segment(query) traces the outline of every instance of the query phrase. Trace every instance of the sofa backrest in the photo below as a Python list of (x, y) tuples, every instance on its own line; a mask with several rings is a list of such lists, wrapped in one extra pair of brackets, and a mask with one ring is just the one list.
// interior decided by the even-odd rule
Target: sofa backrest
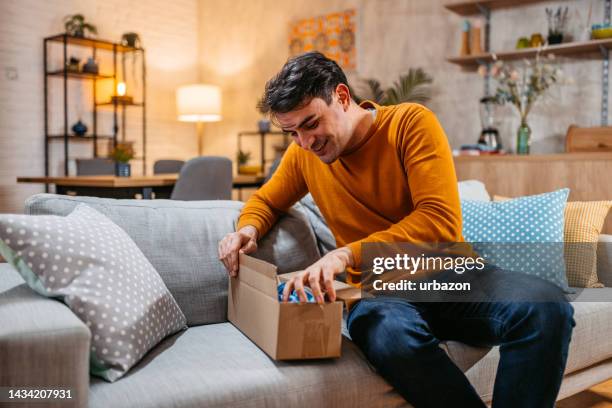
[[(67, 215), (80, 203), (84, 203), (101, 212), (126, 231), (157, 270), (187, 318), (188, 325), (193, 325), (223, 322), (227, 320), (227, 299), (228, 277), (223, 265), (218, 259), (218, 242), (228, 233), (235, 231), (236, 220), (244, 203), (230, 201), (121, 200), (86, 197), (74, 197), (50, 194), (37, 194), (26, 200), (25, 213), (33, 215)], [(313, 231), (305, 217), (299, 212), (293, 210), (279, 220), (273, 228), (259, 243), (259, 248), (255, 256), (278, 265), (280, 273), (303, 269), (317, 260), (319, 255)]]

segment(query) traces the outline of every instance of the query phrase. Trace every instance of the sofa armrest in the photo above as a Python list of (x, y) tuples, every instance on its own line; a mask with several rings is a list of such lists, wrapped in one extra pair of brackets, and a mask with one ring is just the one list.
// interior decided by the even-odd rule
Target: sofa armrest
[(71, 390), (71, 400), (58, 400), (58, 407), (87, 407), (89, 387), (89, 360), (90, 332), (86, 325), (80, 320), (61, 302), (43, 297), (32, 291), (14, 269), (9, 264), (0, 264), (0, 386), (10, 387), (62, 388)]
[(599, 281), (607, 287), (612, 287), (612, 235), (601, 234), (599, 238), (597, 252), (597, 272)]

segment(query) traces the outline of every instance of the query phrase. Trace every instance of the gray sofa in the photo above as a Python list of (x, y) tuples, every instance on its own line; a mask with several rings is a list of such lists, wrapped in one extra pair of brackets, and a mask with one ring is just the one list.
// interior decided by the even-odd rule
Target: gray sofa
[[(406, 404), (371, 367), (348, 338), (343, 339), (342, 358), (333, 360), (285, 362), (274, 362), (227, 320), (227, 276), (217, 257), (217, 243), (226, 233), (233, 231), (242, 203), (227, 201), (187, 202), (163, 200), (115, 200), (42, 194), (31, 197), (26, 203), (25, 213), (66, 215), (80, 202), (85, 202), (109, 217), (129, 234), (158, 271), (187, 317), (189, 328), (164, 340), (123, 378), (112, 384), (88, 375), (90, 334), (86, 326), (63, 303), (41, 297), (29, 289), (19, 275), (7, 264), (0, 264), (0, 386), (58, 387), (72, 388), (73, 400), (56, 406), (125, 407), (294, 407), (311, 406), (380, 407), (401, 406)], [(577, 325), (574, 331), (565, 377), (559, 398), (564, 398), (612, 377), (612, 302), (600, 301), (605, 294), (612, 300), (612, 288), (583, 290), (579, 299), (594, 298), (598, 302), (578, 301), (574, 303)], [(284, 217), (262, 241), (256, 256), (277, 264), (283, 273), (307, 266), (320, 256), (313, 230), (306, 217), (299, 211), (294, 210)], [(441, 345), (469, 378), (485, 401), (490, 402), (495, 373), (499, 356), (498, 349), (478, 348), (455, 342), (447, 342)], [(17, 402), (16, 407), (28, 406)], [(603, 280), (612, 281), (609, 275)]]

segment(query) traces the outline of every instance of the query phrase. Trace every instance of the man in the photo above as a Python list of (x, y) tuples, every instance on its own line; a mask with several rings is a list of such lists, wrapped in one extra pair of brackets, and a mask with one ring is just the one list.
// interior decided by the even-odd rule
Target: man
[[(293, 140), (271, 180), (249, 199), (240, 215), (236, 232), (229, 234), (219, 243), (219, 257), (232, 277), (238, 273), (238, 252), (250, 253), (257, 248), (257, 240), (267, 232), (278, 217), (309, 191), (312, 195), (336, 239), (338, 249), (329, 252), (286, 285), (284, 298), (294, 289), (301, 301), (306, 301), (304, 286), (309, 286), (318, 302), (323, 302), (325, 293), (331, 301), (336, 300), (332, 282), (335, 276), (346, 270), (348, 283), (359, 285), (362, 242), (407, 242), (411, 243), (462, 242), (461, 212), (452, 157), (444, 131), (431, 111), (417, 103), (383, 107), (367, 101), (358, 106), (351, 98), (347, 80), (339, 66), (319, 53), (313, 52), (290, 59), (276, 76), (268, 82), (259, 106), (262, 113), (268, 113)], [(458, 340), (469, 344), (490, 345), (499, 344), (501, 356), (493, 397), (493, 407), (552, 407), (560, 386), (573, 324), (573, 308), (559, 296), (559, 302), (415, 303), (400, 299), (378, 298), (361, 300), (350, 312), (347, 323), (351, 337), (382, 376), (408, 401), (416, 407), (485, 407), (484, 403), (461, 371), (438, 345), (441, 340)], [(530, 285), (525, 290), (549, 291), (549, 285)]]

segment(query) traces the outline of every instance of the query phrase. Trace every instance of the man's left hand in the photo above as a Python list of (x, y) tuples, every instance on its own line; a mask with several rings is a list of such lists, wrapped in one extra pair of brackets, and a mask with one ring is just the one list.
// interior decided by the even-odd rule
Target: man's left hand
[(294, 277), (286, 283), (283, 293), (283, 301), (287, 301), (292, 290), (295, 289), (300, 302), (307, 302), (307, 298), (304, 289), (304, 285), (308, 285), (311, 289), (316, 301), (320, 304), (324, 303), (324, 292), (327, 293), (329, 300), (333, 302), (336, 298), (336, 294), (333, 285), (334, 277), (342, 272), (348, 267), (352, 267), (354, 262), (352, 251), (347, 247), (342, 247), (328, 253), (312, 265)]

